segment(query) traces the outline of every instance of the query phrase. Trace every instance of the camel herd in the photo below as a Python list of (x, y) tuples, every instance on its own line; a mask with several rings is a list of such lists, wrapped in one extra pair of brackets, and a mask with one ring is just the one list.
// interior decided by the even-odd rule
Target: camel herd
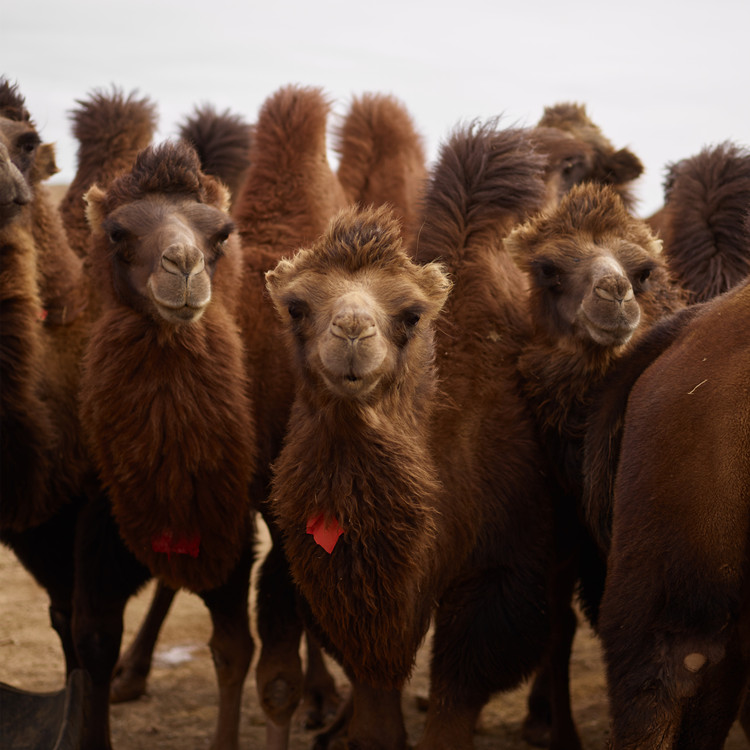
[[(533, 679), (523, 734), (527, 742), (560, 750), (582, 748), (570, 708), (569, 664), (578, 604), (604, 645), (613, 750), (719, 749), (735, 719), (750, 733), (750, 399), (750, 150), (727, 141), (667, 167), (664, 208), (649, 218), (635, 216), (635, 181), (644, 168), (631, 150), (615, 148), (577, 103), (549, 106), (535, 127), (506, 127), (498, 117), (455, 126), (429, 165), (418, 130), (402, 102), (381, 93), (355, 97), (339, 123), (331, 124), (331, 103), (321, 89), (289, 84), (268, 96), (252, 125), (230, 112), (198, 107), (173, 139), (153, 144), (157, 109), (149, 99), (95, 90), (71, 112), (79, 169), (58, 207), (44, 183), (56, 171), (54, 148), (43, 142), (18, 86), (3, 77), (0, 82), (0, 335), (2, 459), (0, 537), (49, 595), (51, 624), (60, 637), (68, 673), (81, 668), (89, 675), (83, 750), (110, 750), (109, 705), (144, 692), (156, 638), (177, 589), (201, 596), (212, 617), (211, 647), (220, 697), (213, 750), (237, 750), (243, 686), (257, 647), (256, 688), (266, 719), (266, 750), (286, 750), (292, 716), (305, 695), (320, 749), (406, 750), (401, 693), (429, 627), (433, 627), (429, 697), (418, 750), (470, 750), (480, 712), (492, 695)], [(150, 577), (159, 581), (150, 611), (129, 650), (120, 652), (125, 604)], [(259, 565), (256, 600), (249, 601), (259, 519), (270, 530), (271, 548)], [(339, 661), (352, 687), (340, 709), (322, 651)], [(259, 644), (250, 635), (250, 607), (255, 611)], [(309, 652), (305, 673), (299, 656), (303, 637)]]

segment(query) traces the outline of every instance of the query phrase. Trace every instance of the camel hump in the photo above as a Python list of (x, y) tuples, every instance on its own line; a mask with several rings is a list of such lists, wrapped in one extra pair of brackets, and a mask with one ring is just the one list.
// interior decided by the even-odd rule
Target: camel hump
[(78, 107), (71, 112), (72, 131), (79, 144), (79, 162), (88, 157), (112, 160), (112, 150), (122, 153), (134, 154), (152, 141), (157, 124), (157, 114), (156, 105), (146, 97), (139, 97), (136, 90), (126, 96), (119, 88), (113, 86), (110, 90), (94, 89), (86, 100), (77, 100)]
[(665, 185), (665, 201), (662, 230), (668, 263), (691, 294), (693, 301), (704, 301), (724, 292), (746, 277), (750, 271), (750, 233), (745, 225), (750, 196), (750, 150), (728, 141), (704, 149), (694, 156), (669, 165)]
[(231, 194), (236, 195), (246, 171), (250, 164), (250, 146), (252, 135), (252, 126), (239, 115), (227, 109), (220, 113), (213, 105), (205, 104), (195, 108), (193, 113), (185, 119), (179, 129), (179, 136), (195, 149), (199, 157), (202, 169), (205, 173), (216, 177), (229, 187)]
[(260, 109), (255, 129), (253, 154), (269, 153), (269, 158), (277, 160), (280, 154), (285, 153), (295, 159), (304, 154), (316, 156), (325, 148), (328, 117), (331, 105), (321, 88), (290, 85), (279, 89), (267, 98)]
[(534, 151), (529, 130), (514, 128), (500, 129), (498, 117), (483, 123), (476, 121), (464, 127), (458, 127), (442, 146), (426, 192), (423, 213), (425, 220), (420, 232), (418, 253), (420, 260), (430, 260), (449, 248), (462, 248), (472, 234), (489, 230), (504, 234), (516, 223), (543, 206), (546, 188), (543, 178), (546, 160), (543, 155)]

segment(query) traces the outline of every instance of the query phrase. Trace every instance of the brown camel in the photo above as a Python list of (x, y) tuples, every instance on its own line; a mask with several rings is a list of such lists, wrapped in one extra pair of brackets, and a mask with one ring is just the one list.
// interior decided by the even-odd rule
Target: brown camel
[[(670, 341), (642, 373), (628, 393), (619, 463), (614, 490), (612, 539), (605, 593), (601, 604), (600, 633), (604, 647), (612, 721), (612, 748), (720, 748), (737, 714), (750, 671), (750, 604), (747, 581), (750, 504), (750, 350), (746, 329), (750, 323), (750, 280), (745, 280), (724, 294), (674, 316)], [(746, 706), (742, 724), (748, 730)]]

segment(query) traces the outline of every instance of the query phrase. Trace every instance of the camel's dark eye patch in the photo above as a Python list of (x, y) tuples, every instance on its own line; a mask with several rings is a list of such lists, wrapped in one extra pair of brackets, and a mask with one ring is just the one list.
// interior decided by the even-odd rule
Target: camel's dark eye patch
[(287, 310), (291, 319), (296, 322), (302, 321), (309, 313), (309, 306), (303, 301), (296, 298), (292, 298), (286, 302)]
[(116, 245), (120, 244), (126, 241), (130, 233), (128, 231), (124, 226), (114, 221), (109, 221), (104, 223), (103, 228), (111, 244)]
[(21, 134), (17, 140), (16, 145), (19, 151), (25, 154), (32, 154), (38, 147), (41, 143), (41, 140), (37, 134), (32, 132)]
[(551, 288), (560, 287), (563, 272), (560, 267), (550, 260), (546, 259), (542, 259), (534, 262), (534, 266), (537, 283), (542, 287)]
[(645, 290), (649, 288), (651, 275), (654, 269), (654, 265), (648, 264), (643, 266), (636, 271), (633, 276), (636, 286), (641, 290)]
[(411, 308), (403, 311), (400, 316), (403, 323), (407, 328), (414, 328), (419, 322), (422, 316), (423, 312), (420, 308)]
[(213, 256), (212, 260), (216, 260), (225, 254), (226, 244), (229, 238), (234, 230), (235, 226), (232, 221), (227, 221), (211, 238), (210, 244), (213, 248)]

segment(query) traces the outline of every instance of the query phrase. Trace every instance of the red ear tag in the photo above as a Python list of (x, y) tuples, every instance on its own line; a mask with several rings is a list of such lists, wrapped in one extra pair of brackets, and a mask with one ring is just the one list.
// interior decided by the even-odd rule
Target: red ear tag
[(152, 537), (152, 550), (156, 552), (164, 553), (171, 557), (171, 553), (182, 554), (186, 554), (194, 558), (198, 558), (200, 547), (200, 534), (196, 533), (193, 537), (182, 537), (174, 538), (172, 531), (166, 531), (159, 535)]
[(307, 534), (313, 535), (315, 542), (323, 548), (327, 553), (331, 554), (343, 530), (335, 517), (326, 523), (323, 513), (308, 520), (306, 530)]
[(39, 311), (39, 316), (38, 316), (40, 321), (44, 321), (47, 319), (48, 315), (48, 310), (44, 309), (43, 309)]

